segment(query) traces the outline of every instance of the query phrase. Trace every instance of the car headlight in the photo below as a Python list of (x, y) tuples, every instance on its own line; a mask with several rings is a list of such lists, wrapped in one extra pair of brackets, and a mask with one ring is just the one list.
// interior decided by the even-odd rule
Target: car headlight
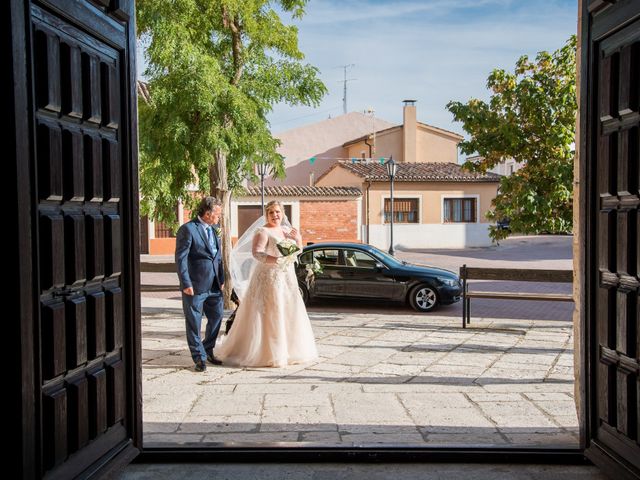
[(446, 285), (454, 287), (459, 285), (458, 281), (454, 279), (441, 277), (438, 277), (438, 280), (442, 283)]

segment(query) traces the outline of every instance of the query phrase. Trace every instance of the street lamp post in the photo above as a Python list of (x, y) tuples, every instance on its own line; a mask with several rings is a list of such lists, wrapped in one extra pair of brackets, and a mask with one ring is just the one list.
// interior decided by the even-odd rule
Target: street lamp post
[(264, 178), (267, 173), (268, 169), (268, 165), (265, 163), (259, 163), (255, 166), (257, 166), (257, 172), (260, 177), (261, 181), (261, 199), (262, 215), (264, 215), (264, 182)]
[(396, 164), (391, 156), (385, 164), (386, 170), (390, 180), (390, 241), (389, 254), (394, 255), (395, 253), (393, 245), (394, 245), (393, 238), (394, 214), (394, 179), (396, 172), (397, 165)]

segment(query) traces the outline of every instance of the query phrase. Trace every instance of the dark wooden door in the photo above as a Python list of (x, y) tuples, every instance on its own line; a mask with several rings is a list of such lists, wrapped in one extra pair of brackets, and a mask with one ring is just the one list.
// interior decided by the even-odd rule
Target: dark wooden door
[[(254, 205), (238, 205), (238, 238), (240, 238), (245, 231), (262, 215), (262, 207)], [(285, 214), (291, 223), (291, 205), (284, 205)]]
[(14, 61), (10, 88), (4, 77), (5, 94), (13, 97), (16, 160), (14, 197), (17, 201), (16, 230), (18, 296), (20, 327), (14, 332), (21, 347), (19, 360), (20, 386), (21, 446), (16, 458), (22, 478), (69, 478), (97, 476), (132, 460), (141, 444), (139, 333), (138, 209), (135, 77), (135, 33), (133, 0), (52, 0), (42, 1), (12, 0), (3, 7), (12, 20), (5, 30), (3, 49)]
[(640, 1), (584, 1), (582, 13), (581, 70), (581, 145), (586, 192), (586, 299), (584, 325), (586, 332), (586, 454), (608, 474), (615, 478), (638, 478), (640, 474), (639, 412), (640, 382), (640, 331), (639, 287), (640, 255), (639, 135), (640, 119), (639, 107), (640, 87)]
[(148, 216), (144, 216), (140, 218), (139, 226), (140, 224), (140, 254), (149, 254), (149, 221)]

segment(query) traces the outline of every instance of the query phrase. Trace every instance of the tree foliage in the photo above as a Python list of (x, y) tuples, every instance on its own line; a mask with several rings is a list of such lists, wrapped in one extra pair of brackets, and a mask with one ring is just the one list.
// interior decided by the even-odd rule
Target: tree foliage
[(314, 67), (303, 62), (304, 56), (298, 47), (297, 27), (283, 24), (278, 12), (300, 19), (308, 0), (137, 0), (137, 23), (140, 42), (144, 44), (147, 63), (145, 75), (150, 93), (149, 103), (140, 102), (139, 115), (140, 147), (140, 176), (142, 212), (176, 227), (175, 207), (179, 199), (190, 209), (201, 196), (189, 194), (195, 187), (200, 193), (214, 195), (224, 201), (223, 227), (226, 233), (223, 252), (230, 251), (228, 211), (231, 190), (239, 186), (245, 177), (252, 174), (254, 163), (261, 162), (269, 164), (276, 175), (284, 173), (283, 159), (276, 151), (279, 142), (272, 137), (266, 117), (276, 103), (317, 105), (326, 91)]
[[(510, 157), (523, 166), (513, 174), (502, 178), (498, 194), (493, 203), (493, 210), (487, 213), (488, 219), (510, 218), (511, 230), (523, 233), (566, 233), (572, 230), (573, 161), (577, 105), (576, 94), (576, 37), (572, 36), (564, 46), (551, 54), (543, 51), (537, 54), (535, 62), (523, 55), (517, 62), (513, 74), (496, 68), (487, 79), (487, 87), (492, 91), (489, 103), (473, 98), (465, 104), (453, 101), (448, 103), (447, 107), (456, 121), (460, 121), (471, 138), (460, 143), (461, 151), (466, 154), (478, 153), (480, 160), (466, 162), (465, 167), (474, 171), (487, 171)], [(495, 241), (508, 236), (506, 231), (491, 227), (490, 234)]]
[(297, 27), (284, 25), (273, 6), (298, 18), (302, 16), (307, 0), (284, 0), (278, 1), (256, 0), (138, 0), (138, 34), (146, 47), (147, 69), (145, 73), (151, 94), (149, 104), (141, 102), (140, 111), (141, 186), (144, 211), (162, 220), (172, 222), (177, 200), (190, 201), (189, 188), (196, 185), (203, 193), (211, 193), (211, 170), (216, 161), (216, 153), (221, 152), (227, 161), (228, 185), (233, 189), (250, 173), (255, 162), (267, 162), (277, 174), (283, 172), (283, 160), (276, 152), (277, 140), (272, 137), (266, 117), (276, 103), (283, 101), (292, 104), (317, 105), (326, 90), (318, 78), (318, 69), (302, 62), (304, 55), (297, 49)]

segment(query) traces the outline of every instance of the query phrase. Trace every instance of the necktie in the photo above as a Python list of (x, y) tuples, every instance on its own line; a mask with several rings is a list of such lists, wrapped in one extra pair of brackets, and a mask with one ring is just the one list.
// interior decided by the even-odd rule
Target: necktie
[(207, 238), (211, 249), (214, 254), (217, 252), (213, 236), (213, 230), (211, 226), (206, 227), (207, 234)]
[(212, 230), (211, 226), (207, 226), (206, 228), (207, 234), (207, 238), (210, 246), (213, 247), (213, 241)]

